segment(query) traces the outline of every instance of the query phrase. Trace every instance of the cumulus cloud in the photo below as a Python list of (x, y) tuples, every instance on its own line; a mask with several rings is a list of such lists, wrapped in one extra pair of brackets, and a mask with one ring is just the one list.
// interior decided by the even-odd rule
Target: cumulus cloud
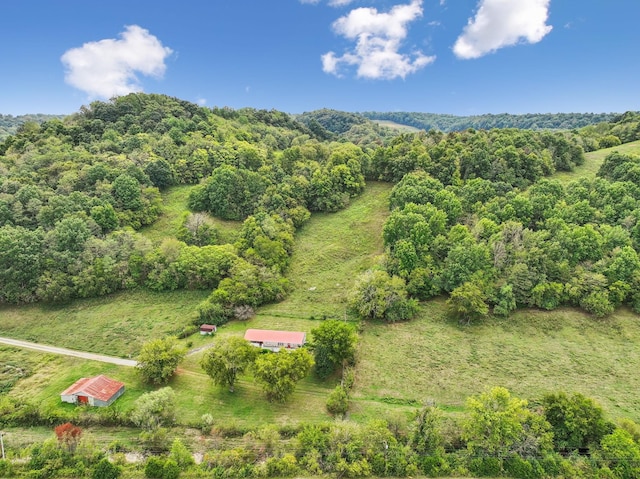
[(61, 60), (65, 67), (65, 81), (72, 86), (84, 91), (92, 97), (109, 98), (138, 91), (142, 91), (137, 74), (161, 78), (166, 70), (165, 59), (173, 52), (170, 48), (163, 46), (159, 39), (140, 26), (132, 25), (125, 27), (125, 31), (121, 33), (119, 39), (106, 39), (95, 42), (86, 43), (80, 47), (68, 50), (62, 55)]
[(321, 56), (324, 72), (340, 76), (340, 67), (345, 66), (357, 66), (357, 76), (362, 78), (377, 79), (393, 79), (399, 77), (404, 78), (431, 63), (435, 60), (435, 56), (427, 56), (418, 50), (409, 54), (399, 52), (408, 33), (407, 25), (422, 16), (422, 0), (413, 0), (410, 4), (395, 5), (388, 13), (380, 13), (374, 8), (357, 8), (335, 21), (332, 26), (334, 32), (356, 43), (354, 48), (340, 56), (331, 51)]
[(480, 0), (475, 18), (471, 18), (454, 45), (453, 50), (456, 56), (463, 59), (469, 59), (478, 58), (501, 48), (519, 43), (537, 43), (552, 30), (552, 26), (546, 25), (550, 0)]

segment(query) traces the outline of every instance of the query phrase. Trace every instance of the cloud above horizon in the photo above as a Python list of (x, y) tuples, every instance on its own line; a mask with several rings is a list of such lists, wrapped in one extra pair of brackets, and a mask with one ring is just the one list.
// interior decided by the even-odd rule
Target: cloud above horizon
[(166, 68), (165, 59), (173, 53), (171, 49), (162, 45), (161, 41), (147, 30), (137, 25), (128, 25), (118, 39), (106, 39), (86, 43), (79, 47), (68, 50), (62, 55), (61, 60), (65, 68), (65, 82), (70, 85), (83, 91), (93, 98), (109, 98), (143, 90), (137, 74), (159, 78), (164, 75)]
[(380, 13), (376, 8), (356, 8), (334, 22), (331, 27), (335, 33), (349, 40), (355, 41), (355, 46), (340, 56), (331, 51), (321, 56), (323, 71), (341, 77), (341, 68), (352, 66), (357, 68), (357, 77), (371, 79), (387, 79), (402, 78), (423, 68), (435, 60), (435, 56), (427, 56), (417, 49), (409, 54), (399, 52), (408, 34), (407, 25), (422, 16), (422, 0), (414, 0), (408, 4), (396, 5), (386, 13)]
[(536, 43), (540, 41), (552, 30), (552, 26), (546, 24), (548, 17), (550, 0), (479, 0), (478, 8), (474, 18), (469, 20), (463, 31), (454, 44), (453, 51), (458, 58), (465, 59), (475, 59), (496, 51), (501, 48), (522, 43)]

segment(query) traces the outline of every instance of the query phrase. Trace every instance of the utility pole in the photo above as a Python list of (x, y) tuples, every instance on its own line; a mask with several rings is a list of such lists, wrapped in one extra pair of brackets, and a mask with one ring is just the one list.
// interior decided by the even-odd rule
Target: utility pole
[(5, 458), (5, 453), (3, 439), (4, 432), (2, 431), (0, 431), (0, 445), (3, 461)]

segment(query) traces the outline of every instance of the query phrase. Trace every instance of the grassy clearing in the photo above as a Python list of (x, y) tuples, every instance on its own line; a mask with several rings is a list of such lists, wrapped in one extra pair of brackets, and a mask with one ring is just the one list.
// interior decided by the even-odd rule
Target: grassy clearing
[(553, 178), (565, 183), (577, 180), (584, 177), (589, 178), (594, 178), (606, 156), (615, 151), (625, 154), (640, 154), (640, 141), (635, 141), (618, 146), (599, 150), (591, 152), (585, 154), (585, 163), (577, 167), (572, 172), (558, 172), (554, 174)]
[[(154, 224), (142, 229), (141, 233), (150, 240), (157, 244), (167, 237), (176, 237), (177, 231), (181, 226), (184, 219), (184, 215), (190, 212), (188, 208), (188, 197), (194, 185), (180, 185), (169, 188), (162, 193), (163, 213), (160, 217)], [(207, 222), (217, 230), (219, 234), (219, 242), (222, 244), (233, 242), (242, 223), (237, 221), (226, 221), (207, 215)]]
[(375, 123), (382, 126), (388, 127), (403, 133), (421, 131), (420, 129), (412, 126), (401, 124), (388, 120), (371, 120)]
[(10, 337), (86, 351), (124, 357), (137, 354), (142, 344), (149, 339), (168, 335), (191, 323), (196, 314), (196, 306), (207, 297), (209, 291), (184, 291), (157, 293), (144, 290), (136, 290), (103, 297), (84, 300), (78, 300), (66, 305), (56, 306), (42, 304), (0, 307), (0, 322), (2, 334)]
[(292, 293), (282, 302), (259, 309), (259, 318), (268, 318), (275, 323), (280, 318), (320, 318), (324, 316), (341, 318), (345, 316), (346, 298), (356, 276), (376, 263), (376, 257), (383, 252), (382, 235), (382, 227), (389, 214), (388, 198), (393, 185), (373, 182), (368, 184), (365, 192), (353, 200), (347, 209), (335, 213), (314, 215), (311, 219), (296, 235), (296, 241), (290, 270), (287, 275), (292, 285)]
[(640, 326), (637, 315), (623, 309), (610, 318), (598, 320), (570, 308), (549, 312), (530, 310), (521, 311), (506, 320), (491, 320), (477, 325), (463, 326), (447, 318), (445, 300), (434, 300), (424, 305), (418, 319), (399, 324), (366, 323), (361, 339), (355, 396), (355, 413), (363, 415), (378, 410), (385, 401), (406, 404), (432, 401), (452, 413), (461, 410), (467, 397), (493, 386), (505, 386), (515, 394), (534, 402), (545, 393), (559, 391), (580, 392), (597, 400), (612, 417), (629, 417), (637, 421), (640, 417), (640, 400), (637, 396), (640, 380), (635, 372), (640, 366), (640, 351), (635, 347), (640, 341)]

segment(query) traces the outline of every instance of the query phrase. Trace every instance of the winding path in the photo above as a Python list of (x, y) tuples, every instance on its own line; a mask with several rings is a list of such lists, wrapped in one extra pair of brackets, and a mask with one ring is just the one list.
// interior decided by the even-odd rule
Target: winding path
[(80, 351), (73, 350), (64, 348), (18, 340), (4, 337), (0, 337), (0, 344), (3, 344), (20, 348), (30, 349), (42, 352), (69, 356), (124, 366), (136, 367), (137, 362), (133, 360)]

